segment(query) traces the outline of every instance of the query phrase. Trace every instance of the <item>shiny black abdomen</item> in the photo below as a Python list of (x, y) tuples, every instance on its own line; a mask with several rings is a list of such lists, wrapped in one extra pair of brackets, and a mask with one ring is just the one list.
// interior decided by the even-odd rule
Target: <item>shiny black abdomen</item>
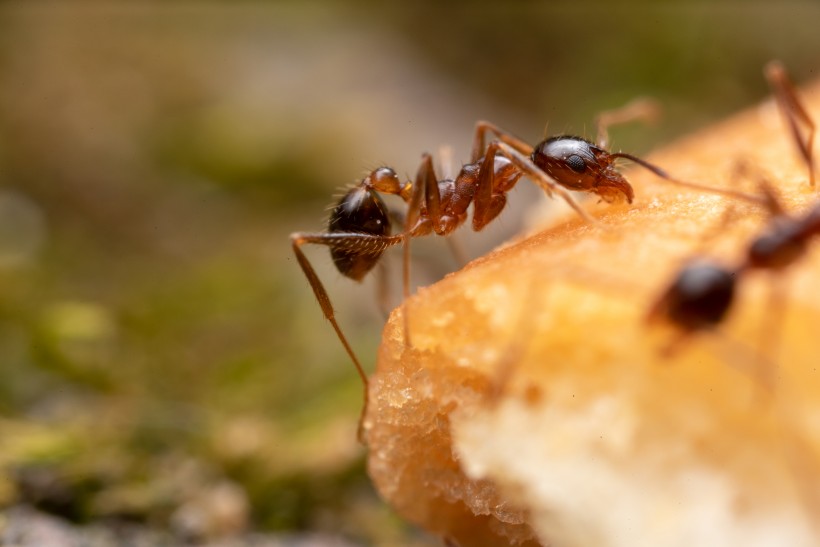
[(667, 295), (668, 313), (669, 318), (679, 326), (690, 329), (708, 328), (720, 323), (726, 314), (733, 300), (735, 287), (735, 280), (734, 273), (717, 266), (709, 264), (693, 264), (682, 270)]
[[(390, 236), (390, 222), (386, 206), (377, 193), (362, 187), (355, 187), (343, 196), (333, 210), (329, 220), (328, 233), (363, 234), (378, 236)], [(361, 280), (377, 263), (386, 246), (370, 238), (355, 239), (350, 237), (344, 244), (331, 246), (331, 256), (336, 267), (342, 274), (355, 280)]]

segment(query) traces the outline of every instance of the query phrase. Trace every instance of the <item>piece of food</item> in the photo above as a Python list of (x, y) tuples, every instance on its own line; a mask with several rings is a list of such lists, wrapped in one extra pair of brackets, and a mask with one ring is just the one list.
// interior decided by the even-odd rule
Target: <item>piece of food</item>
[[(414, 296), (392, 315), (385, 329), (364, 423), (370, 475), (382, 496), (404, 517), (460, 545), (651, 546), (680, 545), (818, 545), (820, 539), (820, 244), (815, 243), (801, 262), (779, 274), (751, 273), (739, 282), (736, 302), (718, 332), (682, 339), (671, 358), (663, 352), (680, 333), (673, 327), (646, 323), (648, 310), (685, 262), (699, 255), (734, 265), (751, 239), (770, 219), (766, 209), (733, 199), (686, 190), (634, 170), (625, 174), (637, 190), (633, 206), (589, 206), (606, 230), (570, 215), (480, 259)], [(736, 162), (745, 160), (748, 172), (767, 175), (790, 212), (799, 213), (819, 199), (774, 102), (769, 102), (696, 134), (647, 158), (680, 179), (756, 193), (755, 176), (740, 177)], [(820, 120), (820, 85), (802, 93), (812, 116)], [(408, 313), (412, 348), (404, 342), (402, 313)], [(761, 381), (763, 369), (774, 374), (772, 387)]]

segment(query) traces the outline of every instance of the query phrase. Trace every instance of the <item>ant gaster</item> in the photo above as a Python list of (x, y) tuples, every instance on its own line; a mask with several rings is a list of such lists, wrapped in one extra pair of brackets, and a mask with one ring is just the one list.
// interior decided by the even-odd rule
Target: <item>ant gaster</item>
[[(760, 234), (749, 242), (742, 260), (734, 268), (705, 260), (695, 261), (681, 269), (672, 283), (661, 295), (650, 310), (647, 318), (651, 321), (663, 319), (680, 329), (681, 339), (696, 332), (712, 330), (723, 322), (735, 298), (737, 283), (753, 270), (780, 271), (790, 266), (803, 256), (811, 239), (820, 234), (820, 201), (799, 218), (787, 214), (768, 183), (761, 178), (761, 185), (772, 219)], [(797, 97), (794, 87), (779, 63), (773, 62), (766, 66), (765, 74), (773, 90), (782, 114), (786, 119), (797, 147), (809, 170), (809, 180), (813, 185), (814, 167), (812, 148), (814, 125)], [(811, 129), (804, 135), (796, 129), (799, 120)]]
[[(375, 169), (341, 198), (332, 211), (327, 231), (322, 233), (294, 233), (290, 236), (293, 250), (322, 310), (354, 364), (365, 387), (365, 407), (367, 403), (367, 376), (336, 320), (334, 310), (326, 290), (300, 247), (307, 243), (329, 246), (334, 264), (343, 275), (359, 281), (375, 266), (386, 249), (397, 244), (404, 244), (403, 275), (404, 297), (409, 296), (409, 239), (434, 233), (445, 237), (465, 222), (469, 205), (473, 204), (472, 229), (479, 231), (498, 216), (506, 205), (506, 195), (525, 174), (551, 195), (558, 194), (580, 215), (592, 224), (598, 224), (576, 201), (567, 190), (594, 193), (606, 202), (633, 201), (634, 192), (630, 184), (615, 168), (615, 161), (620, 158), (631, 160), (664, 179), (683, 186), (755, 200), (739, 192), (715, 189), (674, 179), (661, 169), (635, 156), (607, 151), (607, 128), (610, 124), (651, 117), (656, 109), (648, 100), (638, 100), (621, 109), (605, 113), (598, 118), (598, 145), (579, 137), (565, 135), (548, 138), (533, 147), (488, 122), (478, 122), (474, 134), (471, 162), (463, 166), (456, 178), (437, 179), (430, 154), (424, 154), (414, 181), (402, 184), (394, 170), (386, 166)], [(398, 195), (407, 205), (403, 231), (397, 234), (391, 233), (391, 216), (379, 194)], [(484, 143), (487, 130), (497, 137), (485, 149)], [(404, 314), (406, 340), (408, 340), (407, 314)], [(362, 424), (360, 419), (359, 434), (361, 439)]]

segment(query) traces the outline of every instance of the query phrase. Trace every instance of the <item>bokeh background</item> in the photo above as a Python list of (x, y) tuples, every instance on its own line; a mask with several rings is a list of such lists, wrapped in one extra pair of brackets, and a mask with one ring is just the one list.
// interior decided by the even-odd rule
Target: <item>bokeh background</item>
[[(484, 3), (192, 2), (19, 2), (0, 5), (0, 504), (8, 510), (0, 520), (0, 537), (8, 540), (22, 519), (51, 514), (76, 533), (159, 534), (163, 541), (236, 542), (231, 545), (283, 539), (298, 545), (434, 545), (438, 542), (404, 523), (379, 501), (365, 475), (364, 450), (355, 440), (362, 386), (290, 252), (289, 232), (321, 230), (334, 194), (378, 165), (389, 164), (405, 178), (414, 175), (421, 153), (450, 145), (457, 166), (467, 159), (475, 120), (488, 119), (533, 143), (548, 131), (592, 135), (594, 114), (642, 95), (656, 97), (664, 107), (664, 119), (653, 127), (629, 126), (613, 131), (613, 147), (641, 154), (762, 99), (768, 92), (760, 70), (767, 60), (781, 58), (797, 81), (812, 79), (820, 68), (820, 4), (813, 2), (488, 2)], [(371, 280), (359, 286), (336, 273), (324, 248), (307, 248), (336, 305), (340, 321), (367, 368), (372, 370), (382, 323)], [(479, 255), (518, 231), (540, 193), (525, 182), (512, 194), (510, 210), (478, 237), (463, 234), (470, 255)], [(414, 278), (428, 284), (457, 267), (441, 240), (414, 243)], [(392, 304), (399, 301), (399, 257), (392, 253), (385, 259), (393, 283)]]

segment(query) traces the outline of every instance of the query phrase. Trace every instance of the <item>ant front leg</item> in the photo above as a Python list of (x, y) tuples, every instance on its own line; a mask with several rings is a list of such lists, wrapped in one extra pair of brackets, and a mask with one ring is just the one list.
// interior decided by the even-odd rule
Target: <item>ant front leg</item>
[(496, 155), (500, 155), (510, 160), (515, 167), (528, 176), (550, 195), (556, 193), (574, 210), (590, 224), (600, 226), (600, 223), (586, 212), (571, 195), (570, 193), (542, 170), (526, 155), (504, 142), (494, 141), (487, 147), (479, 174), (479, 179), (474, 198), (473, 230), (478, 231), (498, 215), (506, 203), (505, 190), (499, 193), (495, 179), (495, 163)]
[(815, 124), (805, 109), (796, 92), (796, 88), (789, 78), (782, 64), (777, 61), (771, 61), (764, 69), (765, 76), (773, 92), (780, 111), (787, 122), (794, 141), (809, 170), (809, 179), (811, 187), (815, 188), (815, 170), (813, 150), (813, 145), (815, 133)]
[(660, 105), (653, 99), (642, 97), (636, 99), (617, 109), (602, 112), (596, 117), (597, 135), (597, 145), (604, 150), (608, 149), (608, 128), (613, 125), (621, 124), (636, 121), (642, 121), (648, 123), (654, 123), (660, 116)]
[(489, 122), (485, 121), (480, 121), (476, 123), (471, 158), (471, 163), (476, 163), (481, 159), (485, 152), (484, 148), (486, 131), (488, 131), (494, 134), (498, 140), (506, 144), (521, 153), (528, 156), (533, 153), (533, 147), (508, 132)]

